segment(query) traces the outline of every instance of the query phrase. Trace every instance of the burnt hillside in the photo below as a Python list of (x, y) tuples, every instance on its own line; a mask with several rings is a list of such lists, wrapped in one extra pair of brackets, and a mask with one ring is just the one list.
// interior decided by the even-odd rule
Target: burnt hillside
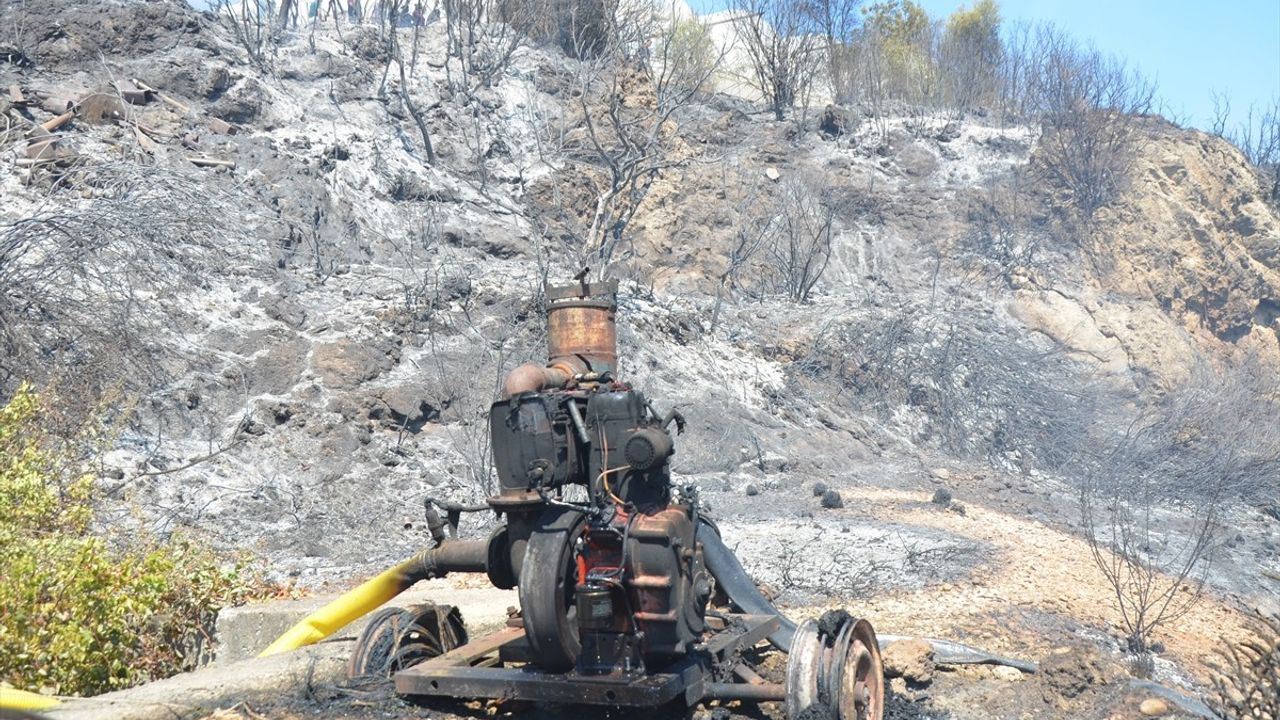
[[(1174, 576), (1185, 539), (1212, 530), (1212, 561), (1195, 565), (1212, 590), (1190, 615), (1158, 632), (1170, 660), (1156, 670), (1162, 681), (1202, 688), (1205, 644), (1241, 634), (1238, 605), (1275, 605), (1280, 574), (1280, 425), (1280, 213), (1269, 177), (1226, 140), (1149, 115), (1125, 115), (1123, 179), (1091, 205), (1062, 172), (1063, 153), (1089, 131), (1037, 113), (825, 101), (778, 115), (709, 68), (600, 56), (578, 59), (557, 44), (487, 35), (487, 53), (454, 58), (447, 20), (394, 30), (387, 22), (325, 22), (254, 41), (242, 22), (168, 1), (56, 2), (0, 4), (0, 28), (23, 28), (1, 47), (0, 143), (0, 394), (33, 381), (71, 414), (102, 413), (118, 430), (95, 468), (106, 522), (144, 524), (160, 534), (191, 528), (221, 548), (253, 551), (306, 588), (344, 584), (410, 554), (426, 542), (422, 498), (481, 499), (492, 483), (486, 413), (506, 370), (544, 354), (541, 287), (586, 267), (619, 280), (622, 375), (690, 420), (672, 465), (681, 483), (697, 484), (746, 566), (794, 608), (861, 602), (888, 631), (952, 636), (1035, 657), (1082, 634), (1110, 653), (1127, 635), (1084, 540), (1116, 517), (1087, 516), (1142, 488)], [(823, 509), (811, 489), (819, 483), (844, 494), (844, 509)], [(767, 541), (782, 528), (796, 543), (784, 550)]]

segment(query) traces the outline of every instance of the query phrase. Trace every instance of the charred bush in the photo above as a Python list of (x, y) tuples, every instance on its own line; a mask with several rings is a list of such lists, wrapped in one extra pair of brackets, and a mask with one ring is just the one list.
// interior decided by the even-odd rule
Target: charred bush
[(1025, 100), (1029, 109), (1042, 120), (1043, 130), (1035, 165), (1045, 180), (1065, 193), (1069, 207), (1087, 222), (1095, 211), (1112, 200), (1125, 186), (1135, 156), (1142, 116), (1151, 111), (1155, 86), (1120, 60), (1083, 47), (1049, 25), (1037, 30), (1032, 52)]
[(190, 310), (180, 299), (181, 289), (206, 285), (212, 268), (235, 262), (239, 238), (229, 237), (225, 217), (233, 216), (228, 197), (192, 176), (124, 162), (76, 168), (55, 180), (52, 192), (59, 202), (0, 227), (0, 330), (0, 388), (12, 388), (16, 382), (73, 374), (87, 393), (81, 399), (91, 404), (96, 396), (92, 388), (131, 382), (146, 383), (164, 370), (161, 360), (189, 350), (171, 334)]
[(1217, 651), (1215, 660), (1211, 661), (1215, 670), (1213, 684), (1217, 697), (1217, 711), (1228, 720), (1272, 720), (1280, 717), (1280, 615), (1267, 615), (1254, 610), (1249, 625), (1254, 637), (1234, 643), (1225, 643), (1224, 648)]
[(1055, 348), (1038, 346), (1024, 338), (1008, 334), (980, 313), (906, 304), (896, 309), (828, 325), (814, 340), (806, 356), (793, 366), (792, 381), (802, 389), (812, 387), (809, 396), (823, 397), (834, 382), (844, 400), (889, 422), (908, 425), (915, 438), (963, 456), (986, 458), (995, 465), (1026, 471), (1033, 467), (1058, 468), (1066, 464), (1073, 450), (1073, 440), (1082, 436), (1090, 420), (1088, 411), (1096, 392), (1085, 369)]
[[(1149, 651), (1158, 628), (1185, 614), (1197, 601), (1211, 562), (1219, 519), (1226, 502), (1267, 492), (1280, 468), (1280, 431), (1273, 422), (1279, 396), (1274, 378), (1246, 367), (1222, 371), (1199, 367), (1186, 382), (1133, 410), (1112, 410), (1112, 418), (1102, 418), (1082, 444), (1072, 467), (1078, 479), (1082, 522), (1095, 562), (1110, 586), (1128, 635), (1125, 641), (1137, 655)], [(1179, 520), (1163, 521), (1157, 513), (1174, 510)]]

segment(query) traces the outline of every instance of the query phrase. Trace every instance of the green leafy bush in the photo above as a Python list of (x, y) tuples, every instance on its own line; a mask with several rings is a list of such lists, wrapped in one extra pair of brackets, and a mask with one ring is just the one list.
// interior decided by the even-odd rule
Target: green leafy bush
[(21, 688), (67, 694), (93, 694), (140, 683), (194, 667), (207, 649), (208, 632), (217, 609), (270, 591), (244, 560), (232, 561), (220, 557), (191, 537), (175, 536), (163, 541), (141, 532), (95, 528), (93, 477), (73, 470), (74, 461), (40, 428), (41, 400), (25, 385), (0, 411), (0, 610), (0, 680)]

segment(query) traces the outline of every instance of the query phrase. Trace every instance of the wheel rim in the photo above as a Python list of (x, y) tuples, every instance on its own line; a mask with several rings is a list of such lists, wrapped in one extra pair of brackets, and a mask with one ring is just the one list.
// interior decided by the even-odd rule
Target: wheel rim
[(455, 607), (424, 604), (405, 609), (393, 607), (384, 609), (375, 614), (358, 637), (347, 666), (348, 677), (352, 679), (364, 677), (388, 677), (399, 671), (440, 655), (466, 642), (465, 628)]
[(794, 634), (788, 659), (786, 684), (787, 717), (797, 718), (818, 700), (818, 690), (819, 678), (822, 665), (822, 644), (818, 636), (817, 623), (812, 620), (806, 620), (798, 626)]
[(882, 720), (884, 707), (883, 668), (875, 635), (871, 625), (865, 620), (860, 620), (852, 627), (847, 652), (843, 658), (833, 658), (838, 661), (843, 660), (844, 667), (840, 675), (839, 697), (840, 720)]

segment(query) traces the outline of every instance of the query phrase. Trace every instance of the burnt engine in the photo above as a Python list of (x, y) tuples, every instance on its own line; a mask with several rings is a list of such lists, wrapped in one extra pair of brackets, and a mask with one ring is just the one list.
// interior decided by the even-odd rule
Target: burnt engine
[(545, 366), (525, 365), (509, 374), (503, 396), (490, 410), (493, 454), (502, 489), (488, 504), (507, 518), (489, 541), (487, 567), (491, 582), (502, 588), (518, 588), (531, 661), (545, 669), (586, 674), (636, 674), (689, 652), (705, 632), (704, 615), (714, 587), (698, 539), (697, 497), (673, 488), (668, 465), (675, 448), (671, 430), (682, 431), (684, 420), (674, 411), (661, 416), (639, 391), (616, 379), (616, 282), (547, 288), (550, 362)]

